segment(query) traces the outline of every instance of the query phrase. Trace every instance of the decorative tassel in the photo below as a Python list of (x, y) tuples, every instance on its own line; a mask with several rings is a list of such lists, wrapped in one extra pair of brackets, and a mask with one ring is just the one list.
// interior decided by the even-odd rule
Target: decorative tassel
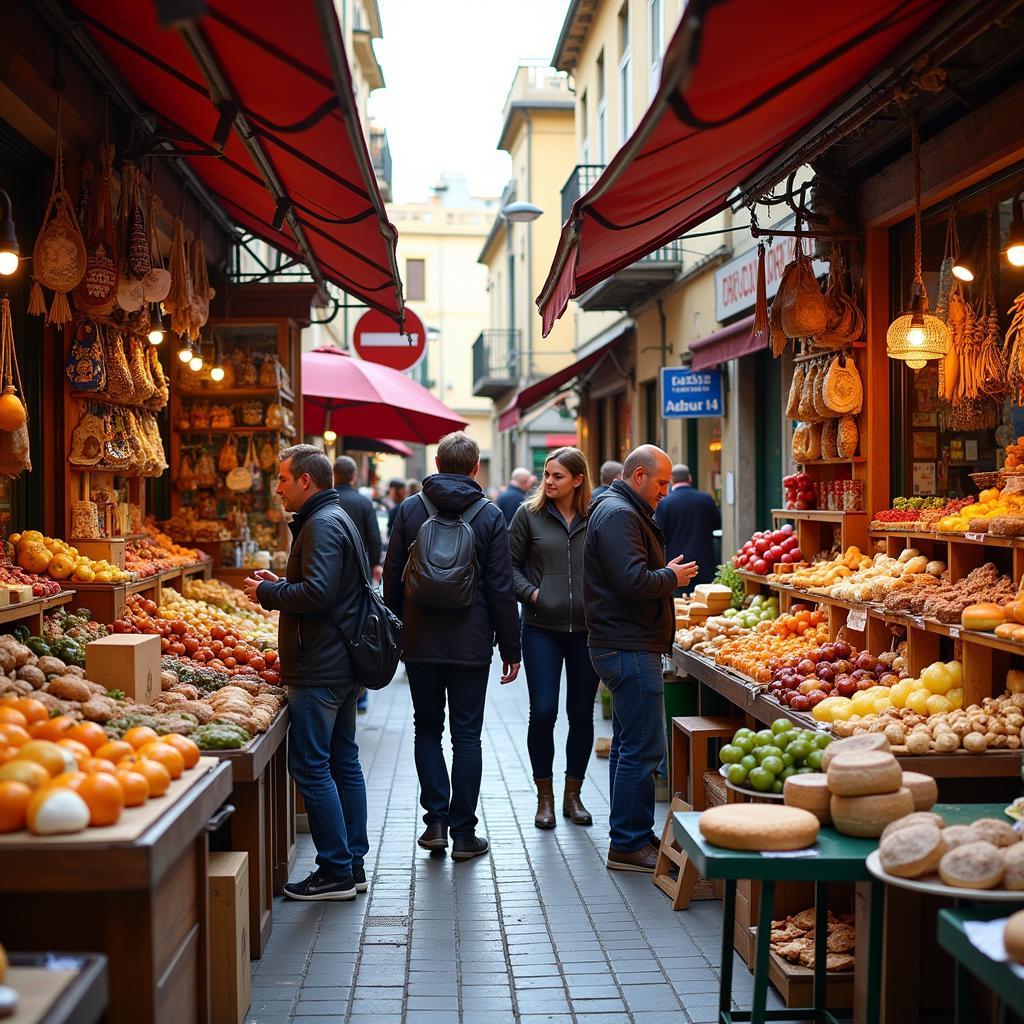
[(53, 301), (46, 322), (55, 326), (62, 326), (73, 319), (71, 311), (68, 302), (66, 293), (62, 292), (55, 292)]
[(768, 328), (768, 318), (769, 314), (767, 300), (767, 295), (765, 257), (765, 247), (763, 243), (758, 243), (757, 285), (755, 309), (753, 325), (753, 335), (758, 336), (764, 334)]
[(30, 293), (27, 311), (31, 315), (42, 316), (46, 314), (45, 296), (42, 288), (38, 280), (34, 280)]

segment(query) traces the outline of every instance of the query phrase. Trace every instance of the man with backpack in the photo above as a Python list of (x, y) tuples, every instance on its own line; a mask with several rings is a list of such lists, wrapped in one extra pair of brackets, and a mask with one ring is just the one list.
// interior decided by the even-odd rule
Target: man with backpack
[[(423, 480), (423, 491), (404, 500), (396, 514), (384, 566), (384, 602), (403, 622), (404, 655), (414, 709), (415, 757), (426, 829), (417, 841), (424, 850), (445, 850), (451, 833), (454, 860), (468, 860), (488, 852), (487, 840), (476, 835), (476, 810), (482, 774), (481, 735), (487, 685), (496, 637), (503, 665), (502, 684), (515, 680), (521, 658), (518, 614), (506, 526), (501, 510), (485, 496), (475, 478), (479, 468), (479, 445), (462, 431), (444, 436), (435, 454), (438, 473)], [(450, 723), (453, 757), (450, 780), (442, 748), (446, 703)]]

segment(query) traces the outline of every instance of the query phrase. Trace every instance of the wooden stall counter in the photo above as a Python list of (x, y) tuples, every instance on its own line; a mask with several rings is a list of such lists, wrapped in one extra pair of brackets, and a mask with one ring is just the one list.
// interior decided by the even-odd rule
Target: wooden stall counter
[(4, 984), (18, 992), (19, 1004), (13, 1016), (7, 1018), (8, 1024), (96, 1024), (106, 1011), (108, 994), (107, 958), (98, 954), (85, 955), (12, 953)]
[(207, 824), (231, 793), (231, 768), (212, 757), (202, 757), (197, 766), (172, 783), (168, 793), (137, 808), (126, 809), (117, 825), (68, 836), (33, 836), (25, 832), (0, 836), (0, 890), (4, 911), (0, 919), (0, 939), (9, 950), (60, 949), (103, 952), (109, 961), (110, 997), (106, 1020), (111, 1024), (205, 1024), (210, 1019), (207, 936)]

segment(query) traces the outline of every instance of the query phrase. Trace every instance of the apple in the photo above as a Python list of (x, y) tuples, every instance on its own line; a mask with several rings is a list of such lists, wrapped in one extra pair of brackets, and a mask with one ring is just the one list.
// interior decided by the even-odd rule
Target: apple
[(793, 524), (789, 523), (785, 523), (781, 528), (782, 532), (788, 534), (792, 534), (795, 532)]
[(845, 676), (838, 678), (835, 682), (835, 692), (840, 696), (850, 698), (857, 690), (857, 683), (849, 676)]
[(754, 545), (756, 553), (761, 556), (764, 556), (771, 546), (769, 541), (764, 538), (758, 538)]
[(837, 655), (840, 659), (845, 659), (850, 657), (852, 653), (852, 650), (849, 644), (842, 640), (838, 640), (832, 643)]
[(800, 693), (806, 695), (812, 692), (820, 689), (817, 679), (806, 679), (801, 682), (797, 688)]
[(877, 665), (877, 658), (873, 655), (867, 652), (863, 652), (858, 657), (855, 663), (857, 669), (867, 670), (873, 673)]
[(765, 575), (769, 569), (768, 563), (762, 558), (758, 558), (753, 564), (752, 569), (755, 574), (760, 575)]
[(798, 694), (793, 697), (788, 705), (795, 711), (807, 711), (811, 707), (810, 700), (808, 696)]
[(817, 668), (817, 676), (820, 680), (827, 681), (831, 681), (834, 677), (834, 671), (831, 664), (827, 662), (821, 662)]
[(810, 708), (814, 707), (826, 698), (826, 692), (822, 690), (818, 690), (808, 695), (808, 700)]

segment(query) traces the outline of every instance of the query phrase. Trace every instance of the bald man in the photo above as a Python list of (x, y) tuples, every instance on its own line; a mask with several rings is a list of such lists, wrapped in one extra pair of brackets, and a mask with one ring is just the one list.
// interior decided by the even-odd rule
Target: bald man
[(522, 466), (513, 470), (508, 486), (498, 495), (496, 502), (504, 515), (507, 527), (510, 524), (520, 504), (524, 501), (531, 489), (531, 478), (535, 479), (530, 471)]
[(620, 478), (591, 503), (584, 553), (584, 599), (591, 662), (613, 697), (613, 734), (609, 762), (610, 784), (609, 847), (606, 864), (609, 869), (642, 872), (654, 871), (659, 842), (654, 830), (655, 798), (654, 776), (664, 756), (666, 736), (664, 724), (662, 658), (671, 648), (675, 623), (672, 595), (677, 587), (685, 587), (697, 572), (697, 565), (678, 556), (666, 565), (664, 537), (654, 518), (655, 509), (668, 490), (672, 465), (668, 454), (653, 445), (643, 445), (627, 455)]

